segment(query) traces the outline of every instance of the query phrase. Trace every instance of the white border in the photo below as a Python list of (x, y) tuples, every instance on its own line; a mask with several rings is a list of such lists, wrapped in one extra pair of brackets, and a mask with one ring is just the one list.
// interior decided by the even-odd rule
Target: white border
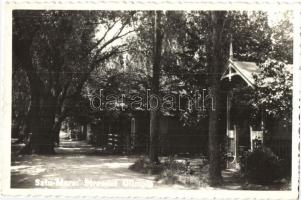
[[(300, 164), (298, 147), (300, 140), (299, 130), (300, 122), (298, 119), (300, 114), (300, 99), (301, 93), (300, 89), (301, 83), (301, 52), (300, 48), (301, 44), (300, 34), (301, 18), (301, 3), (285, 1), (266, 1), (262, 2), (240, 1), (206, 1), (202, 3), (197, 1), (159, 1), (154, 1), (66, 1), (8, 1), (4, 6), (4, 11), (2, 17), (2, 33), (1, 38), (5, 45), (0, 55), (3, 55), (1, 73), (1, 82), (5, 84), (0, 89), (0, 93), (1, 97), (0, 104), (1, 113), (0, 118), (0, 147), (2, 156), (0, 172), (0, 180), (2, 184), (2, 189), (1, 193), (5, 195), (21, 195), (40, 196), (45, 197), (49, 196), (54, 197), (58, 196), (62, 197), (67, 196), (88, 197), (107, 197), (148, 198), (168, 198), (187, 199), (196, 198), (213, 199), (213, 198), (224, 199), (296, 199), (298, 195), (299, 165)], [(183, 190), (163, 189), (145, 190), (123, 189), (22, 189), (10, 189), (10, 154), (11, 106), (11, 70), (12, 34), (11, 13), (12, 9), (49, 9), (72, 10), (168, 10), (268, 10), (283, 10), (285, 9), (294, 10), (294, 73), (293, 82), (294, 86), (293, 95), (293, 103), (294, 107), (293, 112), (292, 169), (292, 191), (248, 191), (226, 190)]]

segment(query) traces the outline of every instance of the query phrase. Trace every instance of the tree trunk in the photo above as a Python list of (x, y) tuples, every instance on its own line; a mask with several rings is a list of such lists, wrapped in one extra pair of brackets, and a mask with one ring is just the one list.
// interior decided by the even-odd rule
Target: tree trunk
[(150, 145), (149, 154), (150, 162), (157, 163), (159, 163), (158, 155), (159, 149), (159, 133), (158, 135), (159, 129), (159, 120), (158, 111), (153, 110), (155, 111), (150, 111)]
[(38, 154), (51, 154), (55, 153), (54, 148), (54, 139), (53, 130), (55, 115), (55, 101), (51, 94), (41, 92), (42, 87), (38, 85), (31, 85), (31, 98), (30, 113), (29, 115), (30, 119), (31, 135), (27, 144), (21, 151), (20, 153), (27, 154), (35, 153)]
[(83, 127), (83, 139), (86, 140), (87, 140), (87, 124), (88, 123), (84, 122)]
[(220, 77), (224, 68), (221, 42), (222, 35), (224, 16), (224, 12), (218, 11), (214, 11), (211, 13), (212, 25), (213, 25), (212, 32), (212, 44), (211, 69), (211, 93), (215, 100), (215, 110), (210, 109), (209, 116), (209, 172), (210, 184), (214, 186), (219, 184), (222, 182), (221, 169), (221, 153), (220, 138), (223, 125), (223, 103), (224, 105), (220, 81)]
[(22, 124), (22, 120), (19, 116), (19, 118), (16, 118), (14, 121), (13, 119), (14, 127), (12, 127), (12, 132), (11, 137), (14, 138), (18, 138), (18, 142), (21, 141), (22, 141), (22, 135), (21, 133), (23, 125)]
[[(162, 40), (163, 38), (161, 27), (161, 23), (162, 11), (155, 11), (155, 21), (154, 19), (155, 24), (154, 28), (155, 28), (154, 44), (153, 59), (154, 57), (153, 63), (153, 67), (152, 88), (152, 94), (157, 95), (159, 94), (159, 88), (161, 61)], [(149, 154), (150, 162), (155, 163), (159, 163), (158, 155), (159, 147), (159, 109), (155, 109), (150, 111), (150, 143)], [(152, 100), (150, 103), (151, 107), (153, 107), (154, 103)]]
[(18, 142), (24, 142), (25, 140), (28, 136), (28, 132), (29, 126), (28, 117), (29, 116), (25, 115), (24, 115), (22, 120), (21, 118), (20, 126), (18, 130), (19, 130), (19, 133)]
[(56, 121), (54, 124), (52, 131), (53, 129), (54, 141), (56, 144), (56, 146), (59, 146), (60, 142), (60, 136), (59, 138), (61, 127), (62, 121)]

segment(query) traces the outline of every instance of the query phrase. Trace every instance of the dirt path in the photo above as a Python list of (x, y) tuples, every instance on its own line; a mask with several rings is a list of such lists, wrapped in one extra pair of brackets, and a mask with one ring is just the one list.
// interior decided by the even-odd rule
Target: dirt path
[[(100, 149), (96, 149), (87, 143), (79, 141), (62, 141), (61, 146), (56, 149), (56, 155), (17, 155), (16, 152), (22, 146), (14, 144), (12, 146), (11, 188), (16, 188), (136, 188), (162, 188), (189, 189), (181, 184), (170, 185), (162, 184), (155, 180), (155, 175), (142, 174), (128, 169), (140, 156), (105, 155)], [(243, 184), (237, 171), (225, 170), (221, 173), (223, 174), (224, 184), (214, 189), (219, 189), (236, 190), (242, 189)], [(258, 185), (250, 185), (246, 189), (264, 190), (275, 189), (280, 190), (279, 185), (271, 187)], [(284, 189), (290, 188), (289, 183)], [(209, 187), (205, 189), (213, 189)], [(197, 160), (190, 160), (193, 162)]]
[(11, 186), (14, 188), (31, 188), (35, 187), (52, 188), (73, 188), (108, 187), (135, 187), (145, 188), (152, 187), (154, 182), (154, 176), (150, 176), (143, 174), (135, 173), (127, 168), (136, 161), (138, 157), (135, 156), (98, 155), (94, 148), (83, 142), (66, 142), (68, 141), (62, 143), (61, 147), (56, 149), (57, 155), (47, 155), (43, 156), (39, 155), (25, 155), (12, 158), (11, 179)]

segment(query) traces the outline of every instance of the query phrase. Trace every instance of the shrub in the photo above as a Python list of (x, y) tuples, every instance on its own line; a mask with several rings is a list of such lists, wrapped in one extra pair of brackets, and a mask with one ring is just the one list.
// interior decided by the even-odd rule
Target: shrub
[(145, 158), (139, 158), (134, 164), (129, 167), (129, 169), (140, 173), (151, 174), (158, 174), (162, 172), (164, 168), (161, 164), (154, 164), (149, 161), (149, 159)]
[(205, 187), (209, 186), (209, 166), (205, 160), (201, 165), (197, 173), (192, 169), (193, 167), (188, 159), (177, 159), (172, 156), (165, 159), (162, 159), (160, 164), (154, 164), (150, 163), (148, 158), (140, 158), (132, 165), (128, 168), (136, 172), (156, 175), (155, 181), (159, 184), (177, 184), (182, 185), (186, 187), (192, 188)]
[(242, 174), (246, 179), (248, 182), (266, 185), (271, 183), (276, 180), (284, 177), (286, 175), (283, 171), (283, 163), (271, 150), (267, 148), (262, 148), (264, 149), (259, 149), (252, 152), (249, 152), (241, 158), (241, 170)]

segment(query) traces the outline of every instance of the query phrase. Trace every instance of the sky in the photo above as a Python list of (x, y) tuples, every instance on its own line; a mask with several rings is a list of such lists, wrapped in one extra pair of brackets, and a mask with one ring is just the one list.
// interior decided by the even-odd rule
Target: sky
[[(288, 10), (283, 10), (285, 11), (269, 11), (267, 12), (268, 16), (268, 21), (270, 26), (273, 26), (277, 24), (284, 16), (287, 11)], [(293, 18), (292, 20), (293, 12), (290, 12), (290, 18), (292, 22)]]

